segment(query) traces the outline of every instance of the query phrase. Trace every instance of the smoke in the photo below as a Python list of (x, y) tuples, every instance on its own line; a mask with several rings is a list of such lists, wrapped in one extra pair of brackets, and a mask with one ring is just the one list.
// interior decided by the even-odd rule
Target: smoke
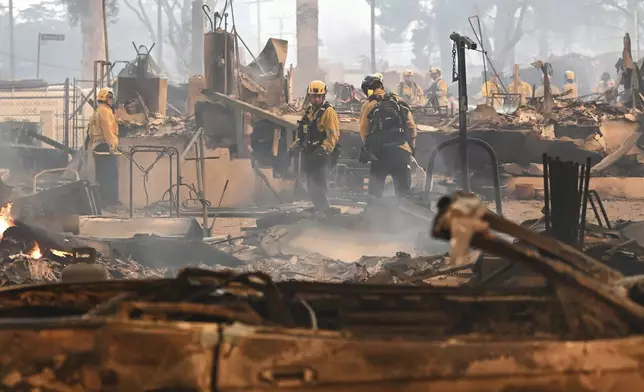
[(400, 209), (401, 201), (394, 197), (387, 196), (371, 204), (359, 215), (343, 215), (331, 217), (323, 221), (304, 220), (288, 227), (288, 234), (279, 239), (282, 253), (300, 256), (316, 253), (328, 258), (351, 262), (359, 260), (362, 256), (393, 257), (400, 251), (415, 256), (447, 252), (448, 244), (429, 238), (429, 231), (433, 213), (418, 206), (421, 218)]

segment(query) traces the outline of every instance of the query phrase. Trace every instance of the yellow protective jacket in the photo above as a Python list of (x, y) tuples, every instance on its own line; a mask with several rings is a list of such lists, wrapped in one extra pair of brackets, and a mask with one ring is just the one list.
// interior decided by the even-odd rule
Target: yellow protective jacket
[(563, 91), (564, 95), (567, 91), (571, 92), (567, 94), (562, 97), (566, 99), (574, 99), (578, 98), (578, 88), (576, 83), (565, 83), (563, 86)]
[(490, 81), (486, 81), (481, 88), (481, 94), (485, 99), (485, 103), (494, 107), (495, 108), (501, 108), (503, 105), (503, 98), (500, 97), (492, 99), (493, 94), (500, 94), (501, 91), (498, 85)]
[(603, 94), (610, 89), (614, 88), (616, 85), (615, 81), (611, 80), (607, 81), (608, 82), (601, 81), (597, 84), (593, 92)]
[(411, 85), (407, 85), (404, 81), (399, 84), (398, 89), (398, 95), (406, 102), (411, 105), (422, 105), (424, 102), (424, 93), (421, 87), (414, 81)]
[(435, 92), (438, 102), (439, 107), (446, 107), (448, 104), (447, 98), (448, 86), (445, 80), (441, 78), (437, 79), (439, 80), (433, 82), (430, 86), (428, 90), (430, 94)]
[[(364, 145), (369, 134), (369, 120), (368, 116), (377, 104), (377, 100), (369, 100), (363, 104), (361, 109), (360, 126), (360, 135)], [(411, 153), (412, 153), (412, 147), (415, 148), (415, 142), (417, 134), (417, 127), (411, 112), (409, 110), (407, 120), (407, 130), (412, 141), (412, 146), (411, 146), (406, 142), (399, 147)], [(377, 96), (383, 97), (386, 92), (382, 89), (376, 89), (373, 94)], [(400, 97), (393, 95), (395, 99), (400, 99)]]
[[(321, 134), (312, 138), (322, 140), (321, 146), (328, 153), (333, 152), (340, 137), (339, 118), (337, 113), (334, 107), (325, 102), (322, 106), (315, 108), (312, 104), (307, 108), (302, 119), (302, 123), (311, 123), (315, 121), (317, 122), (315, 131)], [(302, 141), (299, 135), (291, 146), (291, 148), (296, 148)], [(323, 110), (321, 117), (318, 112), (321, 110)]]
[[(536, 88), (534, 96), (537, 97), (543, 97), (544, 95), (544, 86), (542, 85)], [(551, 84), (550, 89), (551, 87), (551, 92), (553, 95), (557, 95), (561, 93), (558, 87), (554, 85)]]
[(119, 134), (117, 122), (112, 108), (106, 104), (101, 102), (96, 109), (91, 117), (89, 129), (90, 139), (90, 143), (92, 150), (99, 144), (104, 142), (108, 144), (112, 150), (118, 146), (119, 142)]
[(532, 87), (527, 83), (523, 81), (519, 81), (519, 83), (514, 83), (516, 82), (511, 83), (508, 87), (508, 92), (511, 94), (520, 94), (519, 105), (527, 105), (527, 99), (532, 97), (533, 92)]

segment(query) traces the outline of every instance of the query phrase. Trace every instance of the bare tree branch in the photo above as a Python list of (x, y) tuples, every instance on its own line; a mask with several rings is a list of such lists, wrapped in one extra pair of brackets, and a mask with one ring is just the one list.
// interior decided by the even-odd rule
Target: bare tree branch
[[(137, 17), (146, 27), (152, 40), (154, 40), (156, 35), (154, 30), (151, 24), (149, 19), (145, 13), (144, 9), (142, 9), (142, 11), (145, 15), (145, 16), (140, 13), (135, 7), (130, 4), (130, 0), (123, 0), (123, 2), (131, 11), (135, 13)], [(140, 5), (140, 1), (139, 0), (139, 6), (142, 6)]]

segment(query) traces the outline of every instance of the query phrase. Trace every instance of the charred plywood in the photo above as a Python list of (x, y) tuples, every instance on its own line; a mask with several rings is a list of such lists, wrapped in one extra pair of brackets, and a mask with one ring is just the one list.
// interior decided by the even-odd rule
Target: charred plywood
[[(137, 78), (125, 77), (118, 77), (118, 100), (122, 102), (138, 102), (138, 105), (146, 106), (137, 112), (144, 113), (142, 112), (158, 113), (164, 117), (166, 113), (167, 99), (167, 80), (156, 77)], [(142, 105), (140, 102), (141, 98), (143, 101)]]

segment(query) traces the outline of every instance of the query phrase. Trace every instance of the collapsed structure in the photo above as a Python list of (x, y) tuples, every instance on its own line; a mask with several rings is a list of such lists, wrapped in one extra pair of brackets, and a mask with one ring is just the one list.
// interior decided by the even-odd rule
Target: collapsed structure
[[(614, 186), (601, 186), (598, 177), (641, 174), (639, 71), (626, 40), (622, 58), (627, 106), (571, 100), (547, 92), (507, 115), (483, 104), (467, 113), (466, 133), (491, 145), (500, 160), (506, 196), (544, 200), (544, 216), (518, 224), (492, 212), (474, 195), (458, 193), (430, 204), (426, 192), (448, 195), (455, 182), (446, 175), (461, 169), (450, 149), (430, 172), (440, 175), (436, 185), (419, 166), (415, 197), (408, 200), (382, 201), (364, 209), (366, 167), (356, 161), (361, 145), (357, 119), (363, 95), (349, 84), (338, 83), (332, 87), (341, 121), (343, 155), (332, 179), (334, 204), (344, 206), (346, 213), (319, 221), (305, 203), (294, 203), (302, 187), (297, 162), (287, 151), (305, 102), (297, 97), (304, 69), (318, 75), (317, 0), (298, 1), (299, 70), (286, 67), (288, 42), (271, 38), (253, 61), (242, 66), (237, 30), (228, 28), (226, 12), (214, 14), (204, 40), (204, 74), (189, 78), (185, 105), (155, 68), (148, 48), (136, 47), (136, 57), (117, 78), (122, 155), (119, 159), (120, 198), (125, 208), (104, 215), (93, 185), (81, 179), (68, 158), (79, 158), (76, 149), (31, 129), (16, 130), (16, 139), (35, 138), (55, 148), (37, 150), (18, 171), (12, 167), (0, 183), (0, 260), (0, 322), (6, 353), (0, 355), (3, 387), (14, 390), (254, 390), (290, 388), (318, 390), (345, 388), (493, 391), (628, 390), (643, 384), (639, 348), (644, 320), (641, 276), (644, 239), (641, 222), (618, 222), (606, 213), (600, 196), (610, 196)], [(419, 125), (416, 160), (424, 165), (436, 146), (454, 136), (458, 128), (452, 109), (441, 113), (427, 107), (412, 109)], [(472, 148), (472, 190), (491, 200), (485, 157)], [(111, 281), (58, 283), (78, 264), (96, 266)], [(229, 217), (249, 219), (238, 235), (213, 236), (214, 225)], [(97, 62), (95, 88), (109, 83), (103, 62)], [(582, 176), (570, 175), (581, 163), (588, 163)], [(573, 163), (559, 165), (556, 156)], [(536, 62), (542, 72), (547, 63)]]

